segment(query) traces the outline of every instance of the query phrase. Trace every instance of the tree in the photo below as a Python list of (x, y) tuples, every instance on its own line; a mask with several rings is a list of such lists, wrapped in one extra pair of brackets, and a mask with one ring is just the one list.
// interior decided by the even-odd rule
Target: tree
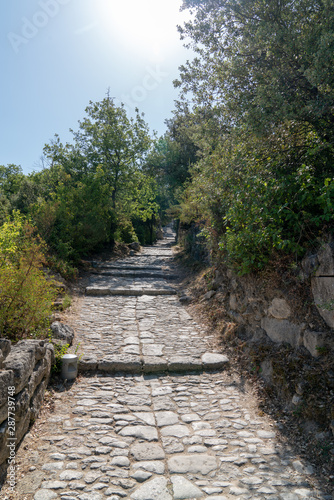
[(89, 168), (94, 171), (100, 166), (104, 172), (105, 180), (111, 188), (112, 208), (122, 210), (122, 197), (126, 196), (133, 174), (139, 167), (151, 142), (146, 124), (137, 109), (135, 119), (128, 119), (124, 106), (116, 107), (111, 98), (108, 96), (100, 102), (91, 103), (86, 109), (87, 117), (80, 124), (79, 131), (74, 136), (78, 150), (86, 160)]
[(243, 273), (263, 267), (273, 256), (283, 252), (300, 256), (322, 236), (333, 230), (334, 198), (333, 160), (334, 112), (333, 64), (334, 60), (334, 13), (331, 0), (309, 0), (184, 0), (184, 7), (190, 7), (195, 18), (179, 30), (183, 39), (190, 36), (190, 44), (197, 53), (195, 60), (181, 67), (181, 78), (174, 83), (182, 89), (178, 109), (192, 105), (191, 137), (197, 147), (199, 160), (190, 170), (191, 178), (186, 184), (181, 201), (181, 220), (188, 222), (195, 221), (201, 224), (212, 248)]
[(196, 103), (219, 109), (227, 128), (242, 123), (258, 133), (270, 134), (274, 127), (287, 120), (294, 120), (313, 127), (323, 140), (334, 141), (334, 12), (332, 0), (297, 0), (293, 2), (285, 0), (184, 0), (183, 6), (196, 12), (195, 19), (179, 29), (183, 39), (190, 37), (190, 44), (199, 56), (181, 68), (181, 79), (175, 84), (182, 87), (184, 93), (192, 91)]

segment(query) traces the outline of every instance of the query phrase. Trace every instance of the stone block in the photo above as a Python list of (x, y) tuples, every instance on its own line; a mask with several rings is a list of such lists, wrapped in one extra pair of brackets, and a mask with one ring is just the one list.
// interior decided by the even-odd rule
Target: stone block
[(52, 336), (52, 338), (63, 340), (67, 343), (71, 345), (72, 345), (73, 340), (74, 336), (74, 331), (70, 326), (63, 324), (60, 322), (56, 321), (51, 324)]
[(79, 360), (79, 363), (78, 368), (80, 372), (89, 371), (94, 371), (97, 369), (98, 365), (98, 361), (96, 357), (92, 356), (82, 356), (84, 357)]
[(2, 352), (5, 359), (11, 351), (11, 344), (10, 340), (2, 338), (0, 338), (0, 349)]
[(29, 408), (31, 396), (27, 388), (26, 388), (20, 392), (16, 397), (15, 408), (15, 416), (17, 421), (22, 418), (23, 418)]
[(43, 340), (22, 340), (15, 345), (15, 349), (20, 349), (18, 350), (24, 351), (33, 352), (35, 356), (35, 360), (37, 361), (43, 358), (45, 354), (47, 342)]
[[(8, 387), (13, 387), (14, 385), (14, 375), (12, 371), (6, 371), (8, 370), (4, 371), (1, 371), (0, 374), (0, 423), (7, 418), (7, 412), (8, 392)], [(5, 419), (1, 419), (2, 417), (2, 411), (1, 411), (4, 406), (6, 408), (5, 411), (6, 416)]]
[(169, 372), (175, 372), (194, 371), (198, 371), (202, 370), (202, 363), (200, 359), (192, 357), (180, 356), (174, 356), (169, 358), (168, 367)]
[(111, 355), (105, 357), (99, 362), (98, 367), (99, 370), (104, 371), (111, 373), (121, 372), (137, 374), (142, 372), (142, 365), (139, 356), (123, 355)]
[(226, 367), (226, 366), (229, 362), (229, 360), (227, 356), (217, 353), (206, 353), (202, 355), (203, 370), (217, 370)]
[(38, 362), (35, 366), (32, 374), (27, 385), (30, 396), (34, 394), (36, 387), (40, 384), (43, 379), (49, 375), (51, 367), (51, 353), (52, 352), (48, 351), (44, 358)]
[(168, 369), (168, 363), (166, 359), (164, 358), (152, 356), (143, 356), (143, 372), (146, 373), (162, 373), (167, 371)]
[(111, 292), (109, 288), (105, 287), (98, 287), (94, 286), (96, 287), (87, 287), (85, 291), (87, 296), (106, 296), (111, 294)]
[(273, 381), (273, 368), (272, 361), (268, 359), (262, 362), (260, 366), (261, 366), (261, 376), (268, 385), (271, 385)]
[(296, 325), (292, 323), (287, 320), (281, 320), (274, 318), (264, 317), (261, 322), (261, 326), (271, 340), (276, 343), (287, 343), (296, 349), (301, 343), (301, 338), (302, 328), (300, 325)]
[(16, 422), (16, 433), (17, 443), (19, 444), (22, 439), (27, 432), (29, 428), (31, 420), (31, 411), (30, 407), (29, 407), (26, 412), (20, 420)]
[(8, 422), (6, 421), (0, 425), (0, 464), (2, 464), (8, 457), (8, 449), (7, 444), (8, 436)]
[(321, 354), (320, 350), (316, 348), (326, 347), (326, 342), (327, 336), (325, 333), (321, 332), (305, 331), (303, 339), (303, 343), (305, 347), (310, 353), (313, 357), (317, 357)]
[(212, 290), (211, 290), (205, 294), (203, 298), (204, 300), (208, 300), (208, 301), (216, 295), (216, 291)]
[(205, 454), (195, 454), (193, 455), (179, 455), (171, 457), (168, 461), (169, 470), (171, 474), (200, 474), (205, 475), (218, 469), (217, 459), (213, 456)]
[(22, 349), (18, 344), (12, 348), (11, 352), (4, 362), (4, 368), (13, 372), (14, 377), (13, 384), (15, 387), (15, 394), (18, 394), (25, 386), (30, 378), (34, 368), (36, 360), (35, 355), (35, 350), (30, 350)]
[(48, 383), (48, 379), (44, 378), (35, 391), (31, 399), (30, 403), (31, 415), (31, 419), (34, 420), (38, 417), (40, 409), (44, 399), (45, 390), (46, 390)]
[(320, 314), (329, 327), (334, 328), (334, 261), (332, 249), (329, 244), (324, 244), (317, 255), (320, 264), (314, 276), (311, 281), (313, 295), (315, 304)]
[(237, 298), (235, 294), (231, 294), (230, 296), (229, 303), (230, 308), (232, 311), (236, 311), (238, 309), (238, 305)]
[(269, 315), (277, 319), (285, 319), (289, 318), (291, 314), (291, 310), (286, 300), (278, 298), (274, 298), (271, 304), (271, 305), (268, 310)]
[(54, 345), (51, 343), (47, 343), (46, 346), (46, 350), (49, 351), (50, 351), (50, 356), (51, 364), (52, 366), (55, 362), (55, 352)]

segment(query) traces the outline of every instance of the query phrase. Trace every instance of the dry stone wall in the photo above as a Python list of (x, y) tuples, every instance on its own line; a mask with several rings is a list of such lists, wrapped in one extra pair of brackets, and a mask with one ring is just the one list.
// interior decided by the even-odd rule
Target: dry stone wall
[[(196, 298), (196, 311), (200, 303), (203, 310), (212, 320), (221, 333), (221, 344), (225, 346), (229, 354), (234, 353), (247, 370), (263, 379), (269, 397), (278, 402), (286, 415), (296, 415), (301, 421), (306, 433), (329, 440), (334, 438), (334, 411), (333, 402), (334, 380), (334, 237), (319, 245), (318, 250), (311, 255), (307, 255), (297, 266), (289, 266), (287, 260), (277, 261), (277, 266), (265, 272), (251, 275), (239, 276), (230, 269), (212, 252), (212, 260), (202, 280), (198, 280), (186, 290), (180, 299), (182, 303), (190, 304)], [(190, 228), (189, 242), (194, 238), (194, 230)]]
[(0, 338), (0, 478), (6, 467), (6, 462), (10, 454), (9, 442), (18, 445), (24, 436), (33, 420), (37, 417), (49, 379), (52, 364), (54, 360), (54, 346), (47, 341), (33, 340), (23, 340), (14, 345), (8, 340)]
[[(227, 313), (234, 322), (247, 331), (249, 336), (255, 341), (266, 338), (277, 344), (288, 344), (295, 349), (305, 348), (312, 357), (318, 357), (324, 349), (334, 350), (334, 255), (332, 245), (328, 243), (324, 243), (317, 254), (305, 258), (302, 262), (296, 278), (300, 290), (310, 289), (308, 304), (298, 304), (299, 311), (295, 310), (298, 299), (295, 293), (289, 290), (289, 285), (282, 287), (270, 283), (265, 286), (250, 277), (240, 279), (228, 270), (224, 278), (217, 273), (216, 278), (216, 293), (224, 292)], [(304, 316), (300, 310), (304, 305)]]

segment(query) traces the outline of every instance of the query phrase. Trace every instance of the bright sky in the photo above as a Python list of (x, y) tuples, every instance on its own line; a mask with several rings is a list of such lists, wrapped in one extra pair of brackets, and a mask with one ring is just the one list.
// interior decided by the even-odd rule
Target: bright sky
[(188, 12), (178, 12), (183, 0), (28, 0), (5, 1), (0, 5), (1, 58), (0, 127), (0, 164), (6, 165), (10, 163), (21, 165), (25, 173), (40, 169), (40, 159), (44, 145), (57, 133), (64, 143), (73, 139), (68, 129), (78, 130), (78, 121), (83, 118), (89, 101), (98, 101), (104, 98), (108, 88), (117, 105), (124, 101), (130, 115), (137, 106), (144, 114), (151, 131), (156, 130), (160, 136), (166, 131), (164, 120), (171, 117), (177, 93), (171, 82), (179, 75), (178, 67), (192, 56), (182, 45), (176, 27), (188, 18)]

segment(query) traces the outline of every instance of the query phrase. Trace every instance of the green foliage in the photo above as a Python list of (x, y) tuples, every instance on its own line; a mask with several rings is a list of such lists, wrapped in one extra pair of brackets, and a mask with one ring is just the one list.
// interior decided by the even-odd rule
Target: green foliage
[(323, 235), (333, 231), (334, 213), (333, 141), (334, 133), (333, 47), (334, 41), (334, 12), (330, 1), (299, 0), (295, 2), (259, 2), (252, 0), (206, 2), (202, 0), (184, 0), (184, 5), (193, 11), (193, 19), (180, 29), (181, 37), (190, 39), (190, 44), (197, 53), (196, 59), (181, 68), (181, 78), (174, 84), (181, 88), (181, 99), (176, 113), (180, 115), (189, 107), (189, 93), (193, 103), (192, 115), (188, 121), (187, 134), (197, 147), (199, 160), (190, 167), (190, 174), (180, 198), (179, 216), (182, 223), (189, 224), (194, 221), (203, 227), (203, 233), (211, 250), (222, 256), (242, 274), (262, 268), (276, 255), (283, 252), (300, 256), (309, 248), (316, 244)]
[(62, 358), (66, 353), (67, 355), (70, 345), (71, 344), (64, 344), (52, 342), (54, 346), (55, 360), (51, 370), (52, 374), (56, 375), (60, 374), (62, 365)]
[(45, 245), (36, 235), (35, 230), (19, 213), (15, 213), (12, 220), (5, 222), (0, 228), (0, 335), (15, 341), (22, 338), (39, 336), (44, 334), (48, 326), (52, 308), (52, 304), (56, 295), (52, 282), (48, 281), (43, 273), (44, 255)]
[[(66, 344), (55, 342), (52, 338), (51, 333), (49, 337), (51, 343), (52, 342), (54, 346), (55, 360), (54, 364), (52, 365), (51, 372), (54, 375), (59, 375), (61, 372), (62, 364), (62, 360), (63, 356), (69, 353), (70, 348), (70, 344)], [(78, 343), (74, 350), (74, 354), (78, 356), (78, 360), (82, 359), (83, 354), (78, 354), (79, 349), (80, 347), (80, 343)]]

